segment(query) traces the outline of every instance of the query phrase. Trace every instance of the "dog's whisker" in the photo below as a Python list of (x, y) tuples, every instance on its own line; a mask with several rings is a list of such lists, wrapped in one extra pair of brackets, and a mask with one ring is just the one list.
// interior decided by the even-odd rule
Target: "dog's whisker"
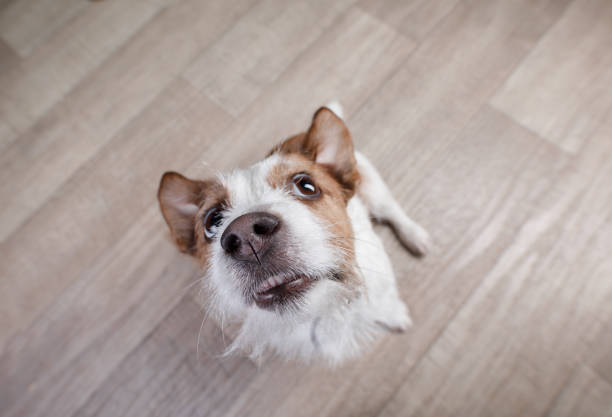
[(182, 293), (187, 291), (194, 287), (196, 285), (202, 283), (205, 277), (201, 277), (199, 278), (182, 289), (179, 291)]
[(378, 244), (374, 242), (359, 238), (357, 238), (350, 236), (333, 236), (328, 238), (328, 239), (333, 240), (341, 240), (339, 241), (347, 240), (351, 240), (365, 243), (378, 247)]
[(209, 310), (205, 312), (205, 313), (200, 326), (199, 328), (196, 345), (196, 359), (199, 364), (200, 357), (199, 352), (200, 340), (202, 331), (204, 326), (210, 315), (212, 310)]

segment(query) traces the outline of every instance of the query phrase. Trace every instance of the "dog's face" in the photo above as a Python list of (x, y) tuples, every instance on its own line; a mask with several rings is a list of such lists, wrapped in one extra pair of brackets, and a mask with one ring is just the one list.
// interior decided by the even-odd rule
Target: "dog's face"
[(321, 108), (314, 115), (312, 124), (307, 132), (293, 137), (278, 145), (267, 158), (245, 170), (237, 170), (206, 181), (194, 181), (175, 173), (164, 173), (158, 193), (161, 209), (179, 249), (196, 257), (207, 270), (206, 280), (214, 295), (213, 299), (221, 310), (239, 314), (249, 307), (280, 312), (307, 308), (328, 293), (330, 287), (340, 288), (355, 285), (355, 264), (352, 226), (347, 213), (347, 203), (353, 194), (359, 179), (350, 135), (342, 120), (327, 108)]

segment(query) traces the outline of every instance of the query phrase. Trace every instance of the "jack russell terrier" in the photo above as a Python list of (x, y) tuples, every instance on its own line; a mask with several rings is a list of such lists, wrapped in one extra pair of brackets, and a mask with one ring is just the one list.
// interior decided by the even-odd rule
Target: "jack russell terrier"
[(361, 153), (354, 151), (351, 136), (344, 122), (339, 104), (334, 103), (315, 112), (309, 131), (290, 137), (275, 147), (266, 158), (246, 169), (235, 170), (204, 181), (189, 179), (175, 172), (167, 172), (162, 177), (158, 194), (161, 210), (178, 249), (196, 258), (205, 270), (204, 282), (210, 297), (209, 309), (222, 322), (238, 322), (242, 325), (227, 352), (241, 350), (256, 360), (271, 352), (292, 359), (310, 360), (321, 358), (332, 364), (338, 364), (359, 354), (376, 336), (385, 331), (402, 332), (412, 325), (408, 310), (399, 296), (391, 264), (381, 241), (373, 230), (370, 217), (390, 224), (403, 244), (416, 255), (423, 255), (431, 244), (428, 233), (405, 214), (373, 165)]

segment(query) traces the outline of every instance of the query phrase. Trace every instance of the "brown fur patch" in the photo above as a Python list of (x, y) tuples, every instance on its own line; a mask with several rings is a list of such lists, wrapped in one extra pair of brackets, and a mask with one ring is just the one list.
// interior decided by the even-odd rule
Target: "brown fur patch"
[(300, 153), (290, 153), (283, 156), (281, 162), (272, 168), (266, 179), (269, 184), (275, 188), (293, 189), (292, 178), (299, 173), (307, 173), (321, 192), (320, 196), (314, 199), (305, 199), (301, 200), (319, 219), (323, 219), (332, 237), (330, 243), (341, 250), (344, 255), (343, 263), (346, 265), (347, 279), (353, 275), (353, 268), (356, 264), (354, 250), (354, 236), (350, 220), (346, 209), (347, 201), (343, 186), (322, 166), (313, 162)]
[(312, 123), (306, 135), (307, 140), (306, 143), (309, 148), (314, 149), (315, 161), (320, 162), (319, 157), (325, 148), (331, 143), (331, 147), (336, 149), (334, 160), (325, 165), (344, 188), (347, 195), (347, 201), (354, 193), (359, 181), (359, 175), (357, 170), (352, 138), (348, 129), (343, 120), (328, 108), (322, 107), (317, 110), (313, 116)]
[[(173, 239), (180, 250), (197, 258), (202, 264), (206, 261), (209, 244), (204, 235), (203, 217), (209, 209), (217, 205), (228, 205), (228, 192), (217, 180), (210, 180), (202, 181), (189, 179), (175, 172), (166, 172), (161, 180), (158, 193), (158, 198), (163, 216), (169, 227)], [(192, 204), (198, 208), (194, 213), (180, 210), (180, 205)]]
[(292, 153), (301, 154), (305, 156), (308, 160), (314, 160), (315, 156), (312, 152), (314, 150), (306, 148), (306, 132), (304, 132), (293, 136), (278, 144), (269, 152), (268, 156), (269, 156), (275, 153), (288, 154)]
[(322, 107), (314, 114), (312, 123), (307, 132), (295, 135), (287, 139), (273, 148), (269, 155), (275, 153), (286, 154), (299, 154), (314, 162), (321, 153), (326, 144), (331, 141), (335, 142), (333, 147), (338, 149), (334, 163), (318, 164), (327, 170), (337, 181), (341, 186), (346, 202), (353, 196), (361, 180), (357, 169), (351, 134), (343, 121), (328, 108)]

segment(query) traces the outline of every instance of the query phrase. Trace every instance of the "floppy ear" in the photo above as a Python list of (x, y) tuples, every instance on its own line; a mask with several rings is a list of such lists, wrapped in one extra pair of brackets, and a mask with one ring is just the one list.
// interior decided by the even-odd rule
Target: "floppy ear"
[(179, 249), (183, 252), (193, 254), (195, 250), (195, 237), (194, 233), (195, 217), (200, 205), (204, 198), (204, 193), (206, 182), (191, 180), (175, 172), (166, 172), (162, 177), (158, 192), (158, 199), (162, 213), (170, 229), (172, 235)]
[(273, 150), (285, 153), (299, 152), (313, 161), (326, 167), (333, 176), (350, 192), (348, 198), (352, 195), (359, 177), (357, 172), (352, 139), (348, 129), (342, 119), (327, 107), (322, 107), (315, 112), (311, 125), (306, 133), (288, 139)]

